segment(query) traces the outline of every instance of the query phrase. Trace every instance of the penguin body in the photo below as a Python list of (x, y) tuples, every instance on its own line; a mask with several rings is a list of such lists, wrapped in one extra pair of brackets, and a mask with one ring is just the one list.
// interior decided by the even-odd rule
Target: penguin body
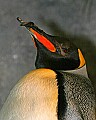
[[(47, 69), (36, 69), (38, 70), (34, 70), (22, 78), (15, 86), (10, 93), (0, 113), (0, 120), (45, 120), (58, 120), (57, 110), (58, 102), (58, 90), (57, 79), (57, 75), (53, 70)], [(90, 80), (81, 75), (78, 75), (66, 72), (62, 72), (63, 77), (64, 77), (62, 86), (64, 86), (64, 89), (67, 103), (65, 116), (61, 116), (62, 118), (60, 119), (71, 120), (95, 120), (95, 109), (94, 92), (92, 89), (91, 83)]]
[(9, 95), (5, 103), (0, 112), (0, 120), (96, 120), (95, 115), (95, 94), (91, 82), (88, 77), (85, 64), (85, 60), (80, 50), (73, 43), (66, 39), (62, 37), (57, 37), (49, 35), (44, 32), (31, 22), (25, 22), (18, 18), (18, 19), (21, 24), (21, 26), (25, 26), (31, 34), (32, 38), (33, 38), (37, 48), (37, 55), (35, 64), (37, 69), (32, 71), (19, 81), (12, 90)]
[[(64, 72), (60, 72), (60, 75), (61, 73), (63, 77), (62, 82), (63, 83), (62, 86), (64, 86), (64, 93), (65, 91), (64, 97), (66, 97), (66, 101), (64, 101), (66, 104), (66, 106), (62, 106), (63, 104), (61, 103), (61, 106), (60, 105), (58, 110), (58, 104), (60, 104), (60, 103), (57, 102), (63, 102), (60, 100), (58, 101), (58, 79), (58, 73), (53, 71), (54, 70), (46, 69), (36, 69), (29, 73), (20, 80), (18, 82), (11, 91), (3, 107), (0, 112), (0, 120), (47, 120), (95, 120), (95, 110), (94, 91), (91, 84), (90, 80), (85, 77), (81, 75), (77, 75), (72, 73)], [(57, 111), (60, 109), (63, 111), (65, 111), (65, 113), (63, 112), (62, 114)], [(61, 99), (63, 99), (63, 95), (61, 93)]]

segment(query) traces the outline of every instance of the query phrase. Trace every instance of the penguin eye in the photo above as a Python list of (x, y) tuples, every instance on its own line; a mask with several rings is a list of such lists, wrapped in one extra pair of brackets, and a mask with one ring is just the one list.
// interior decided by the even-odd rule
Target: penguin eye
[(61, 46), (61, 50), (65, 53), (67, 53), (69, 50), (69, 48), (62, 43)]
[(68, 49), (66, 48), (62, 48), (63, 52), (66, 53), (68, 52)]

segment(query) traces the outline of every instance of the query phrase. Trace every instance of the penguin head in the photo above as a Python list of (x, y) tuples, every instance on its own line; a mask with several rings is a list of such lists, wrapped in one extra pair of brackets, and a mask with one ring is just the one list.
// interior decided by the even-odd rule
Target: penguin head
[(37, 55), (35, 63), (36, 68), (47, 68), (55, 70), (71, 70), (78, 69), (85, 65), (85, 60), (83, 56), (81, 51), (67, 38), (63, 37), (49, 35), (42, 30), (37, 27), (33, 22), (25, 22), (20, 19), (20, 18), (16, 18), (18, 19), (19, 22), (20, 20), (21, 26), (25, 26), (29, 31), (31, 35), (34, 40), (35, 44), (37, 48)]

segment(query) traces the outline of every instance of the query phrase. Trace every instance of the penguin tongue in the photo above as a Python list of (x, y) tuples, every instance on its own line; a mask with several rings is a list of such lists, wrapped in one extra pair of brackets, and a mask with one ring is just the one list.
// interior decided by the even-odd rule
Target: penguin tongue
[(21, 23), (20, 26), (24, 26), (30, 31), (31, 35), (32, 36), (33, 36), (41, 43), (49, 50), (52, 52), (55, 52), (56, 50), (55, 46), (49, 41), (51, 40), (48, 40), (44, 35), (43, 37), (42, 32), (45, 33), (40, 29), (32, 22), (24, 22), (21, 18), (17, 17), (17, 20)]

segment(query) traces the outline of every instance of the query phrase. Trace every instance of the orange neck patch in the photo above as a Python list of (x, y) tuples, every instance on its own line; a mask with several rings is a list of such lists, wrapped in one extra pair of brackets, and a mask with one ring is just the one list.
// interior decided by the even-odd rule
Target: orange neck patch
[(55, 52), (56, 50), (55, 46), (45, 37), (42, 35), (41, 35), (37, 32), (31, 28), (29, 30), (33, 33), (34, 37), (36, 37), (39, 42), (43, 44), (46, 48), (52, 52)]
[(78, 68), (80, 68), (84, 66), (85, 64), (85, 60), (83, 56), (81, 51), (79, 50), (81, 49), (78, 49), (79, 56), (80, 62), (80, 64)]

